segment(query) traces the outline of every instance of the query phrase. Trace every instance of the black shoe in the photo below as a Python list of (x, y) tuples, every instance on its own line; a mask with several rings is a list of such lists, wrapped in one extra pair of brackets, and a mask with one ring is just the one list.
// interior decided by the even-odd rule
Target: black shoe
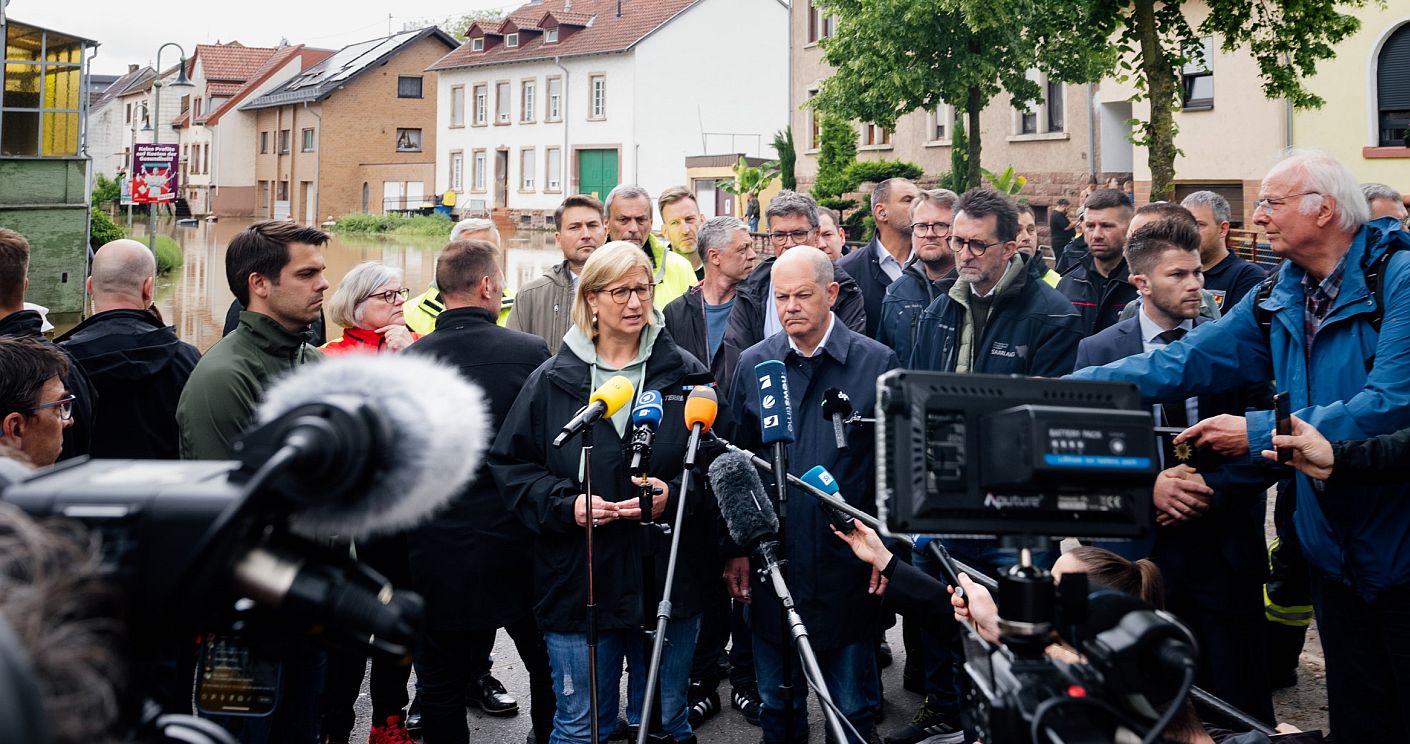
[(467, 706), (479, 708), (488, 715), (498, 717), (511, 717), (519, 714), (519, 707), (516, 699), (507, 694), (505, 687), (495, 678), (490, 674), (485, 674), (477, 680), (471, 683), (466, 693), (466, 700)]
[(620, 741), (635, 742), (638, 735), (639, 727), (635, 725), (629, 725), (625, 718), (618, 718), (611, 731), (606, 738), (607, 741)]
[(877, 665), (879, 669), (885, 669), (892, 665), (893, 661), (893, 654), (889, 642), (882, 640), (877, 645), (876, 651), (877, 661)]
[(964, 741), (964, 733), (958, 713), (954, 711), (941, 711), (934, 707), (934, 699), (928, 696), (919, 705), (910, 723), (884, 739), (887, 744), (918, 744), (923, 741), (929, 744), (958, 744)]
[(717, 691), (712, 689), (707, 692), (699, 682), (690, 684), (688, 691), (688, 721), (693, 730), (697, 728), (708, 719), (718, 714), (721, 709), (721, 702)]
[(758, 726), (762, 702), (756, 689), (739, 687), (733, 690), (731, 702), (733, 708), (740, 711), (748, 723)]
[(422, 729), (422, 717), (419, 702), (419, 696), (415, 696), (412, 700), (404, 721), (404, 725), (407, 731), (414, 736), (419, 736)]
[(923, 668), (918, 664), (913, 664), (909, 655), (902, 673), (902, 686), (905, 691), (923, 695), (925, 692), (925, 673)]

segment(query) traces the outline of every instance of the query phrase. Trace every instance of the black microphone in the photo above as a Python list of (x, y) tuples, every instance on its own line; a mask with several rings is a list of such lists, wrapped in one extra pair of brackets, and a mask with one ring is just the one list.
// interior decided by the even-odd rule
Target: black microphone
[(749, 456), (738, 452), (728, 452), (716, 458), (709, 468), (708, 476), (722, 516), (734, 542), (745, 550), (753, 552), (763, 543), (776, 540), (779, 522), (760, 478)]
[(849, 395), (837, 388), (829, 388), (824, 391), (822, 404), (823, 414), (831, 419), (833, 426), (837, 449), (847, 449), (845, 422), (854, 412)]

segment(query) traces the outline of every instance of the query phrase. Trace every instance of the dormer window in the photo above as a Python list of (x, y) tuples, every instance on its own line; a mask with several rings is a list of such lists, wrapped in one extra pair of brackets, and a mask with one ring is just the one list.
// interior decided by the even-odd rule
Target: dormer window
[(510, 33), (505, 36), (506, 42), (506, 47), (511, 48), (515, 48), (519, 46), (519, 33)]
[(558, 42), (559, 32), (557, 28), (553, 28), (545, 30), (545, 43), (551, 44)]
[(485, 42), (484, 37), (476, 37), (471, 40), (471, 45), (472, 51), (477, 51), (475, 52), (483, 51)]

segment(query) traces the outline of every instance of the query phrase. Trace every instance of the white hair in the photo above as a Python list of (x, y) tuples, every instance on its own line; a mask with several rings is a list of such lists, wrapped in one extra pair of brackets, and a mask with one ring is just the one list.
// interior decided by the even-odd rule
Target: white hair
[(342, 327), (360, 327), (365, 302), (377, 288), (389, 282), (402, 280), (403, 274), (400, 269), (375, 262), (368, 261), (360, 264), (352, 269), (341, 281), (327, 304), (328, 315), (333, 322)]
[(1299, 204), (1299, 213), (1306, 215), (1314, 214), (1321, 205), (1323, 197), (1331, 197), (1334, 202), (1338, 228), (1348, 232), (1354, 231), (1370, 220), (1369, 206), (1354, 175), (1346, 166), (1327, 153), (1315, 150), (1292, 149), (1287, 151), (1274, 170), (1297, 167), (1303, 175), (1303, 187), (1311, 193), (1301, 198)]
[(494, 243), (498, 248), (501, 244), (501, 236), (492, 220), (483, 218), (470, 218), (458, 222), (451, 231), (449, 239), (452, 242), (459, 240), (466, 235), (481, 232), (488, 232), (492, 234)]

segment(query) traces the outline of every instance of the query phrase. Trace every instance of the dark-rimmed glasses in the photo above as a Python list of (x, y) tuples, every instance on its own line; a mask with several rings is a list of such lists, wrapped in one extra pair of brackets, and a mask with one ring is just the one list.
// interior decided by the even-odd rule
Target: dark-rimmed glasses
[(787, 245), (790, 241), (794, 244), (804, 244), (808, 237), (814, 230), (811, 229), (807, 230), (799, 230), (771, 232), (767, 234), (769, 239), (774, 246), (782, 246)]
[(403, 288), (398, 290), (388, 290), (384, 292), (369, 294), (366, 299), (377, 298), (388, 304), (396, 304), (399, 297), (402, 303), (406, 302), (409, 298), (410, 288)]
[(968, 248), (971, 254), (977, 257), (984, 255), (988, 248), (1002, 243), (1004, 241), (997, 241), (986, 243), (978, 239), (967, 239), (954, 236), (950, 236), (948, 240), (950, 249), (955, 253), (960, 253), (962, 249)]
[(629, 287), (619, 287), (611, 289), (601, 289), (596, 291), (600, 293), (607, 293), (616, 304), (623, 305), (627, 303), (630, 295), (634, 294), (643, 303), (648, 302), (654, 295), (655, 283)]
[(911, 227), (913, 234), (924, 236), (928, 234), (944, 236), (948, 234), (953, 226), (948, 222), (942, 222), (926, 223), (920, 222), (918, 223), (912, 223)]

